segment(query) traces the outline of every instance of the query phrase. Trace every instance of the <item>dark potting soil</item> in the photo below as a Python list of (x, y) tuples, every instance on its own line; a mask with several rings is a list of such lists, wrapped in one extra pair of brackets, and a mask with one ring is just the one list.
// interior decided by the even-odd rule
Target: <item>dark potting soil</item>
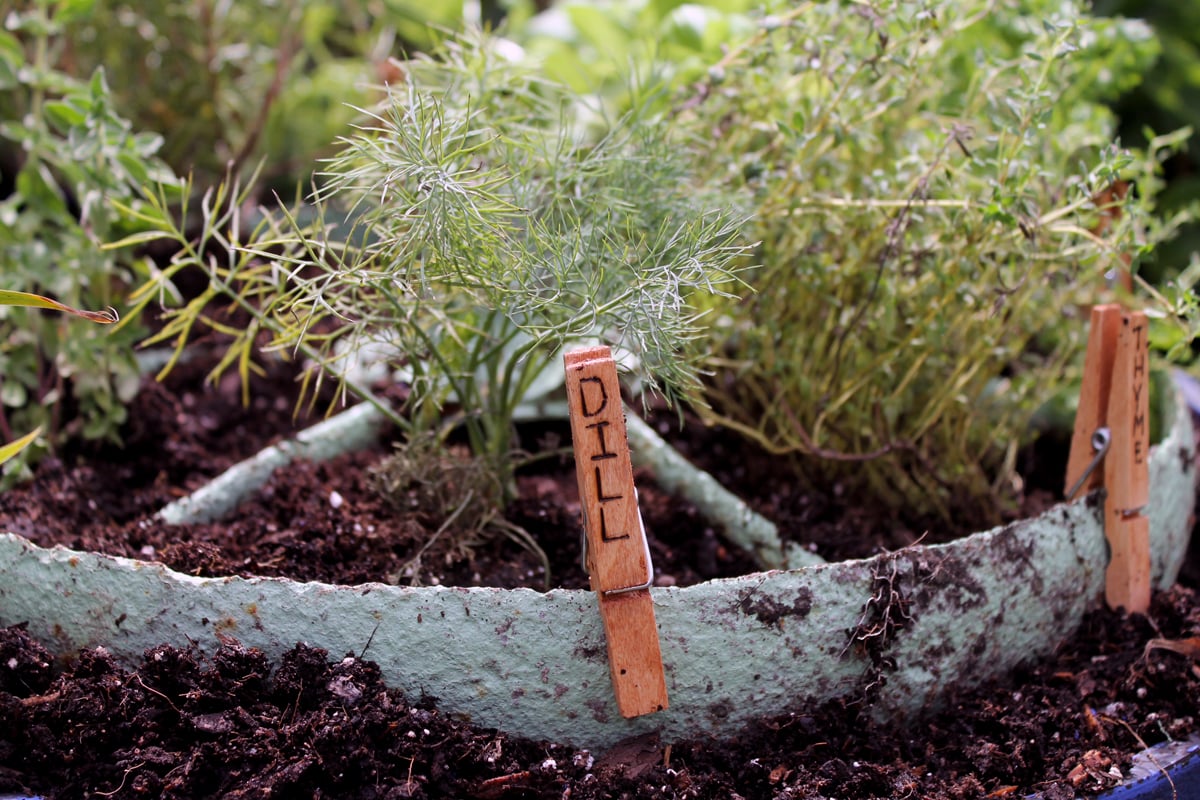
[[(213, 387), (203, 383), (204, 367), (193, 363), (172, 373), (164, 385), (147, 380), (132, 409), (121, 446), (78, 448), (39, 463), (33, 481), (0, 495), (0, 529), (21, 534), (36, 543), (159, 561), (179, 571), (200, 576), (253, 575), (348, 584), (395, 579), (404, 584), (549, 588), (542, 557), (502, 530), (437, 534), (447, 514), (398, 508), (374, 490), (370, 472), (394, 449), (386, 435), (377, 447), (321, 463), (298, 462), (275, 474), (263, 489), (219, 524), (164, 526), (153, 515), (166, 504), (193, 491), (235, 463), (321, 419), (319, 413), (294, 416), (295, 376), (281, 364), (254, 382), (251, 405), (244, 407), (235, 375)], [(505, 518), (535, 538), (550, 564), (550, 586), (584, 588), (588, 580), (580, 564), (579, 501), (565, 422), (525, 426), (522, 443), (529, 451), (562, 449), (562, 453), (536, 461), (518, 475), (519, 498), (506, 509)], [(691, 505), (658, 489), (648, 474), (638, 473), (639, 498), (659, 585), (683, 585), (756, 571), (754, 561), (737, 547), (727, 545)]]
[(1150, 617), (1130, 619), (1105, 611), (1093, 613), (1053, 659), (1018, 672), (1011, 683), (986, 686), (951, 701), (949, 710), (908, 731), (873, 724), (862, 706), (835, 703), (815, 708), (781, 709), (729, 742), (630, 740), (602, 754), (480, 729), (438, 711), (435, 698), (408, 697), (384, 685), (374, 662), (298, 645), (275, 664), (229, 637), (211, 658), (167, 645), (148, 650), (137, 670), (122, 669), (101, 649), (83, 651), (63, 672), (20, 625), (0, 630), (0, 789), (58, 798), (242, 798), (246, 797), (411, 798), (700, 798), (921, 798), (928, 800), (1038, 796), (1060, 800), (1114, 785), (1128, 770), (1130, 750), (1193, 732), (1200, 701), (1200, 669), (1188, 655), (1146, 645), (1158, 637), (1194, 647), (1200, 624), (1200, 599), (1192, 589), (1178, 587), (1156, 597)]
[[(383, 685), (371, 660), (298, 646), (275, 665), (229, 638), (212, 657), (164, 646), (149, 651), (137, 671), (122, 670), (101, 650), (80, 653), (64, 668), (18, 626), (0, 630), (0, 791), (38, 792), (53, 797), (234, 797), (735, 798), (874, 798), (1070, 797), (1114, 785), (1128, 769), (1131, 751), (1195, 732), (1199, 697), (1200, 597), (1185, 585), (1157, 597), (1150, 617), (1130, 619), (1099, 611), (1047, 661), (951, 702), (948, 711), (909, 731), (877, 725), (861, 704), (840, 702), (818, 708), (781, 708), (732, 741), (632, 741), (601, 754), (514, 738), (438, 713), (435, 698), (406, 697)], [(265, 446), (316, 420), (293, 416), (294, 376), (281, 364), (257, 379), (251, 405), (243, 408), (236, 382), (203, 385), (201, 365), (174, 372), (166, 384), (147, 383), (130, 415), (122, 447), (86, 447), (43, 461), (32, 482), (0, 496), (0, 526), (36, 541), (165, 562), (179, 571), (202, 575), (255, 574), (344, 583), (385, 580), (540, 588), (546, 580), (542, 560), (512, 537), (460, 538), (445, 532), (430, 545), (440, 522), (420, 513), (402, 513), (374, 493), (367, 472), (389, 452), (391, 444), (322, 464), (296, 464), (221, 524), (168, 527), (152, 520), (156, 510)], [(683, 584), (754, 571), (754, 565), (684, 502), (658, 490), (649, 475), (637, 477), (659, 585)], [(578, 504), (569, 455), (542, 460), (519, 476), (520, 497), (506, 516), (538, 540), (549, 561), (554, 586), (584, 587), (576, 535)], [(818, 504), (829, 542), (857, 528), (898, 531), (893, 538), (862, 543), (857, 556), (912, 543), (916, 527), (868, 517), (869, 503), (789, 499), (791, 509)], [(525, 448), (550, 449), (569, 441), (566, 426), (544, 425), (523, 430)], [(783, 508), (778, 480), (754, 503)], [(745, 454), (724, 461), (754, 474)], [(832, 506), (857, 509), (838, 525)], [(1154, 639), (1178, 642), (1175, 650), (1146, 647)], [(691, 448), (717, 452), (710, 439)]]

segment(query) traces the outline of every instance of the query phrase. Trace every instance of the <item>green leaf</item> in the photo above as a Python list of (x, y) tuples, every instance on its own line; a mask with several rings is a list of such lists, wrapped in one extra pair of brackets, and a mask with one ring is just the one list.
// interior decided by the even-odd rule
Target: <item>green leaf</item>
[(40, 425), (28, 434), (14, 441), (0, 447), (0, 465), (13, 458), (33, 442), (41, 433)]
[(984, 210), (984, 220), (991, 222), (999, 222), (1010, 227), (1015, 226), (1017, 222), (1016, 217), (997, 203), (990, 203)]
[(8, 380), (0, 384), (0, 405), (15, 408), (23, 407), (26, 403), (28, 399), (28, 394), (24, 385), (18, 381), (12, 380)]
[(686, 5), (670, 15), (664, 37), (665, 41), (682, 46), (690, 50), (699, 51), (703, 47), (704, 34), (709, 22), (709, 16), (696, 6)]
[(125, 152), (120, 152), (116, 157), (118, 162), (126, 171), (130, 182), (137, 185), (145, 185), (150, 182), (148, 170), (145, 161), (138, 157)]
[(619, 64), (629, 50), (629, 38), (626, 31), (616, 22), (611, 14), (591, 6), (571, 5), (566, 8), (566, 13), (582, 38), (605, 54), (607, 59)]
[(17, 192), (28, 204), (29, 208), (49, 217), (68, 217), (69, 213), (64, 199), (59, 188), (49, 180), (43, 165), (34, 159), (30, 159), (17, 175), (16, 186)]
[(62, 0), (57, 5), (55, 16), (56, 22), (67, 24), (88, 18), (94, 10), (96, 0)]
[(40, 13), (29, 11), (22, 13), (14, 11), (5, 16), (4, 24), (9, 31), (21, 31), (34, 38), (50, 35), (57, 32), (57, 26)]
[(110, 93), (106, 81), (103, 68), (98, 68), (93, 74), (91, 79), (89, 88), (93, 99), (107, 98)]
[(53, 101), (45, 104), (44, 109), (47, 119), (60, 130), (65, 130), (83, 123), (86, 119), (86, 114), (69, 102), (61, 101)]
[(106, 243), (100, 246), (102, 250), (116, 250), (147, 243), (163, 239), (171, 239), (175, 238), (171, 232), (162, 230), (149, 230), (132, 234), (116, 241)]
[(20, 42), (17, 38), (0, 29), (0, 60), (6, 60), (13, 64), (24, 62), (24, 52)]
[(102, 312), (89, 311), (74, 308), (37, 294), (8, 290), (0, 290), (0, 305), (32, 307), (65, 312), (101, 324), (115, 324), (119, 319), (117, 312), (111, 308)]
[(0, 89), (6, 90), (11, 89), (17, 86), (19, 82), (17, 76), (16, 68), (14, 64), (1, 57), (0, 58)]

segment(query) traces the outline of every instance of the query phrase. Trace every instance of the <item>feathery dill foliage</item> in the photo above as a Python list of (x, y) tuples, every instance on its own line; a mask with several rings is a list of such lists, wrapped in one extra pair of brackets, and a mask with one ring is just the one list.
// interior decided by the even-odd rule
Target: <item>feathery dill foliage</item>
[[(246, 364), (258, 330), (270, 332), (270, 349), (306, 355), (312, 367), (305, 387), (329, 378), (363, 395), (350, 370), (366, 354), (381, 354), (411, 377), (413, 414), (402, 422), (413, 433), (446, 429), (441, 412), (451, 403), (458, 412), (447, 423), (466, 425), (475, 454), (489, 456), (503, 473), (511, 464), (513, 412), (537, 378), (557, 365), (561, 347), (574, 340), (603, 341), (630, 354), (636, 376), (674, 400), (696, 389), (701, 319), (690, 302), (696, 293), (719, 294), (737, 285), (734, 265), (746, 252), (739, 238), (742, 219), (721, 197), (702, 190), (691, 173), (689, 145), (673, 136), (661, 119), (635, 110), (614, 121), (582, 117), (580, 97), (502, 58), (491, 41), (451, 42), (442, 53), (404, 64), (406, 76), (326, 166), (313, 202), (316, 223), (303, 224), (299, 211), (270, 215), (246, 244), (229, 234), (231, 257), (222, 265), (198, 256), (204, 248), (189, 244), (180, 257), (209, 271), (211, 292), (201, 302), (229, 296), (253, 314), (253, 324), (238, 337), (223, 365)], [(160, 338), (183, 343), (203, 308), (196, 304), (172, 311)]]

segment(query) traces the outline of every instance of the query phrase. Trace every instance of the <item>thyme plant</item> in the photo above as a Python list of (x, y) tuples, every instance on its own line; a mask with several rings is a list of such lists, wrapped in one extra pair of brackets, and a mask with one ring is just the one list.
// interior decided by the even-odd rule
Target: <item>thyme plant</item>
[[(266, 336), (268, 351), (305, 358), (308, 396), (323, 380), (373, 400), (353, 368), (369, 355), (402, 370), (412, 390), (404, 415), (379, 403), (413, 440), (425, 432), (465, 428), (473, 452), (488, 462), (511, 497), (514, 442), (513, 414), (534, 383), (560, 367), (560, 349), (569, 342), (603, 341), (629, 356), (625, 365), (650, 388), (676, 400), (698, 389), (701, 323), (695, 296), (725, 293), (736, 286), (735, 265), (747, 250), (739, 241), (741, 217), (727, 199), (702, 187), (691, 172), (693, 143), (674, 136), (664, 120), (636, 109), (615, 120), (579, 115), (579, 97), (505, 58), (490, 38), (452, 41), (436, 56), (403, 64), (404, 83), (388, 89), (387, 99), (326, 166), (310, 206), (267, 212), (259, 228), (247, 238), (238, 233), (238, 192), (224, 188), (204, 208), (206, 242), (193, 242), (175, 226), (163, 202), (152, 217), (159, 235), (176, 238), (182, 249), (176, 260), (139, 291), (141, 303), (159, 295), (182, 267), (199, 267), (209, 276), (209, 291), (186, 306), (169, 310), (158, 340), (172, 340), (181, 348), (215, 299), (230, 300), (250, 315), (250, 326), (238, 331), (218, 371), (236, 363), (249, 370), (258, 336)], [(222, 246), (224, 259), (211, 254), (213, 242)]]
[[(1134, 22), (1089, 20), (1073, 3), (1043, 2), (1001, 9), (991, 2), (875, 2), (859, 4), (809, 3), (777, 8), (751, 37), (730, 49), (680, 104), (679, 124), (710, 132), (704, 159), (710, 180), (742, 193), (757, 208), (751, 235), (761, 241), (750, 299), (737, 305), (718, 300), (723, 357), (709, 395), (717, 419), (794, 461), (801, 481), (866, 497), (920, 520), (957, 518), (992, 523), (1013, 494), (1016, 451), (1029, 437), (1033, 410), (1063, 385), (1087, 324), (1076, 309), (1110, 297), (1104, 275), (1142, 257), (1161, 232), (1149, 215), (1154, 197), (1153, 167), (1114, 145), (1112, 115), (1097, 101), (1130, 85), (1155, 52), (1148, 30)], [(1097, 200), (1117, 178), (1136, 179), (1139, 188), (1113, 208), (1099, 208)]]

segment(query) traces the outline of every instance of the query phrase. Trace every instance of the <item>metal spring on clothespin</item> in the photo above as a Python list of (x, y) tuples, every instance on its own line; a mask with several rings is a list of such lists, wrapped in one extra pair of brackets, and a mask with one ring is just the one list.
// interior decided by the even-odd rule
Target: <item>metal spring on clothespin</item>
[(1094, 432), (1091, 439), (1091, 445), (1095, 454), (1080, 476), (1067, 492), (1065, 498), (1067, 502), (1072, 501), (1086, 482), (1092, 473), (1101, 462), (1106, 454), (1111, 443), (1111, 433), (1107, 427), (1101, 427)]

